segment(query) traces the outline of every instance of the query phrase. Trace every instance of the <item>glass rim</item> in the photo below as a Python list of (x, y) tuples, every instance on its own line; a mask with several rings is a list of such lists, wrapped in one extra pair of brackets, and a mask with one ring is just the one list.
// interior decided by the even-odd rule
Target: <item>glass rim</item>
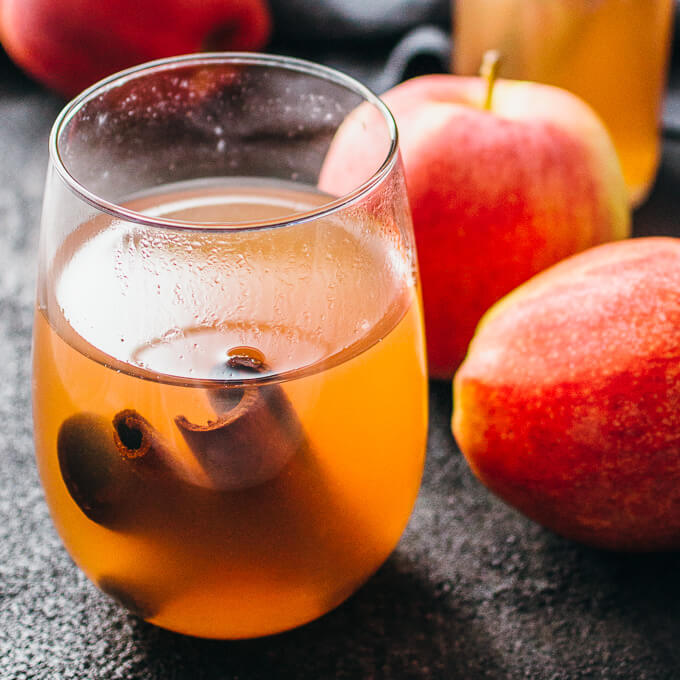
[[(63, 181), (74, 194), (93, 207), (116, 218), (143, 226), (177, 230), (208, 231), (249, 231), (289, 226), (325, 217), (338, 211), (370, 193), (392, 170), (397, 156), (398, 146), (398, 132), (395, 120), (390, 110), (377, 94), (358, 80), (336, 69), (299, 58), (253, 52), (207, 52), (182, 55), (146, 62), (115, 73), (95, 83), (66, 104), (57, 117), (52, 127), (49, 139), (49, 153), (52, 164)], [(311, 210), (294, 213), (289, 217), (241, 222), (197, 222), (149, 216), (103, 198), (90, 190), (69, 171), (62, 157), (59, 140), (62, 131), (85, 104), (100, 93), (147, 72), (169, 70), (184, 64), (206, 64), (221, 63), (267, 66), (310, 75), (336, 83), (355, 93), (377, 108), (386, 124), (390, 145), (384, 159), (369, 178), (350, 191)]]

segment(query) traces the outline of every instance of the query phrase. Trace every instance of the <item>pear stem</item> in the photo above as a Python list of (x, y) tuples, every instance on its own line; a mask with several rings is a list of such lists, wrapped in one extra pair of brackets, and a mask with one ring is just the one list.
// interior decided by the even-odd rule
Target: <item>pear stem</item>
[(483, 106), (483, 110), (490, 111), (491, 107), (494, 87), (498, 76), (502, 60), (501, 54), (498, 50), (492, 49), (485, 52), (483, 56), (479, 73), (481, 77), (485, 79), (486, 83), (486, 92)]

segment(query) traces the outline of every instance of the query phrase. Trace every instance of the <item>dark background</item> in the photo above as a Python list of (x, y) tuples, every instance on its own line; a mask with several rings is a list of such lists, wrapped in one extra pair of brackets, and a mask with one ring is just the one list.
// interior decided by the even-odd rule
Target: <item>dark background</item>
[[(586, 678), (680, 678), (680, 558), (679, 554), (625, 555), (597, 551), (569, 542), (526, 520), (492, 496), (474, 479), (450, 435), (451, 396), (449, 383), (432, 383), (428, 457), (422, 489), (411, 522), (397, 550), (375, 577), (349, 601), (320, 620), (295, 631), (270, 638), (244, 642), (201, 641), (160, 630), (127, 613), (95, 589), (71, 562), (51, 524), (33, 458), (30, 400), (30, 349), (39, 218), (50, 125), (64, 102), (27, 79), (0, 52), (0, 422), (5, 423), (0, 445), (0, 679), (123, 679), (390, 678), (533, 678), (551, 680)], [(308, 57), (342, 68), (381, 90), (404, 75), (441, 66), (441, 34), (418, 38), (415, 52), (398, 45), (406, 26), (397, 26), (387, 35), (333, 35), (328, 41), (302, 43), (294, 31), (277, 33), (270, 50)], [(648, 202), (634, 215), (635, 235), (660, 234), (680, 236), (680, 61), (675, 53), (665, 119), (664, 154), (656, 186)], [(447, 26), (448, 17), (440, 5), (419, 19)]]

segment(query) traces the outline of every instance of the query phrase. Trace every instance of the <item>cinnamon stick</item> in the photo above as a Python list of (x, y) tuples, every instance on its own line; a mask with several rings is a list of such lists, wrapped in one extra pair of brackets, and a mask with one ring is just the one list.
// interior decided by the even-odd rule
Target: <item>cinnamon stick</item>
[[(204, 424), (193, 423), (181, 415), (175, 418), (176, 425), (215, 489), (234, 491), (256, 486), (276, 477), (286, 464), (305, 442), (305, 434), (292, 406), (279, 385), (266, 385), (241, 388), (217, 388), (210, 391), (208, 396), (219, 417)], [(232, 357), (226, 362), (229, 367), (238, 367), (256, 374), (265, 370), (263, 363), (251, 357)]]
[[(180, 598), (203, 585), (214, 570), (228, 570), (231, 579), (251, 580), (255, 569), (269, 583), (281, 582), (282, 587), (327, 594), (328, 602), (319, 602), (320, 609), (333, 606), (349, 595), (390, 552), (393, 541), (365, 511), (361, 500), (345, 496), (326, 472), (283, 388), (278, 384), (213, 388), (207, 393), (217, 418), (200, 425), (179, 414), (174, 421), (209, 481), (210, 489), (189, 482), (167, 443), (143, 416), (130, 408), (118, 413), (111, 422), (93, 414), (77, 414), (63, 423), (58, 438), (59, 461), (66, 486), (74, 500), (90, 519), (115, 530), (142, 533), (153, 542), (155, 560), (179, 553), (188, 556), (181, 573), (173, 573), (164, 561), (158, 568), (158, 590), (171, 599)], [(267, 370), (262, 362), (231, 357), (232, 365), (256, 375)], [(149, 598), (127, 593), (131, 600), (146, 602)], [(162, 610), (163, 601), (154, 602), (153, 612)], [(328, 583), (340, 584), (337, 590), (329, 590)]]
[(57, 439), (57, 451), (61, 474), (69, 494), (84, 514), (91, 520), (109, 529), (131, 533), (149, 533), (168, 524), (168, 514), (164, 508), (169, 498), (182, 496), (189, 487), (190, 476), (169, 445), (146, 419), (133, 409), (127, 409), (116, 414), (112, 421), (98, 414), (85, 412), (75, 414), (62, 422)]
[[(246, 579), (254, 566), (267, 569), (269, 581), (280, 580), (290, 587), (328, 593), (332, 607), (350, 594), (367, 575), (366, 569), (377, 566), (394, 547), (389, 540), (382, 540), (379, 523), (367, 516), (361, 499), (350, 499), (342, 494), (336, 482), (328, 476), (290, 401), (279, 383), (244, 387), (235, 393), (233, 388), (217, 388), (207, 395), (219, 418), (204, 425), (195, 424), (180, 416), (175, 420), (187, 444), (216, 488), (221, 489), (209, 528), (213, 550), (220, 546), (230, 557), (230, 572), (235, 575), (240, 569)], [(265, 364), (249, 360), (239, 367), (254, 374), (266, 373)], [(328, 583), (346, 583), (344, 591), (328, 591)], [(239, 358), (231, 358), (232, 367)]]
[(147, 481), (160, 467), (161, 455), (156, 450), (150, 437), (122, 427), (120, 432), (109, 420), (97, 414), (85, 412), (68, 417), (61, 425), (57, 439), (57, 451), (61, 474), (68, 492), (81, 510), (89, 519), (105, 527), (120, 530), (144, 520), (146, 508), (140, 507), (140, 503), (148, 499)]

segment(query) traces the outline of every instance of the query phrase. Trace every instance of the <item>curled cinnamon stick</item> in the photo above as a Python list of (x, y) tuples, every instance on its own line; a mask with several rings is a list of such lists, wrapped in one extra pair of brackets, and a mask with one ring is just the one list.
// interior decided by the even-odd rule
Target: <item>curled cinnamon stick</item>
[[(201, 424), (192, 423), (182, 415), (176, 417), (175, 422), (186, 442), (215, 489), (235, 491), (256, 486), (276, 477), (305, 441), (303, 429), (288, 399), (279, 385), (266, 385), (241, 388), (218, 388), (210, 391), (209, 400), (219, 415), (217, 420)], [(227, 365), (240, 368), (257, 374), (264, 370), (263, 363), (250, 357), (233, 357), (228, 360)]]
[[(149, 524), (151, 517), (158, 514), (163, 495), (171, 491), (176, 499), (192, 493), (190, 505), (194, 505), (204, 480), (199, 480), (147, 419), (134, 409), (126, 409), (115, 414), (112, 422), (94, 413), (75, 414), (62, 423), (58, 436), (57, 447), (61, 473), (71, 497), (89, 519), (109, 528), (138, 530)], [(218, 416), (216, 420), (201, 424), (192, 423), (182, 415), (176, 417), (175, 422), (208, 480), (207, 489), (214, 491), (236, 491), (256, 486), (275, 477), (305, 442), (305, 435), (293, 408), (279, 385), (240, 388), (212, 388), (207, 395)], [(263, 360), (256, 356), (232, 356), (227, 363), (228, 368), (257, 374), (265, 370)]]
[[(393, 535), (381, 529), (382, 521), (371, 514), (362, 497), (347, 494), (327, 470), (322, 457), (309, 439), (293, 406), (279, 383), (246, 386), (239, 391), (227, 386), (213, 390), (207, 395), (219, 418), (201, 426), (179, 416), (175, 421), (193, 454), (217, 490), (208, 505), (210, 518), (202, 527), (203, 546), (197, 546), (197, 554), (210, 545), (205, 564), (217, 554), (226, 556), (230, 574), (247, 582), (255, 572), (268, 583), (280, 583), (294, 591), (324, 593), (328, 601), (319, 604), (321, 608), (335, 606), (354, 590), (389, 553), (395, 544)], [(250, 360), (239, 363), (240, 368), (256, 374), (266, 373), (266, 365)]]
[(116, 414), (112, 422), (98, 414), (83, 412), (67, 418), (61, 425), (57, 439), (57, 451), (61, 474), (69, 494), (87, 517), (100, 525), (117, 530), (142, 529), (158, 512), (153, 512), (153, 506), (158, 506), (161, 493), (154, 495), (160, 486), (166, 492), (168, 484), (175, 484), (177, 474), (172, 451), (148, 421), (135, 411), (129, 409)]
[(191, 484), (196, 483), (195, 477), (189, 469), (176, 454), (172, 447), (146, 419), (140, 413), (133, 409), (127, 409), (117, 413), (113, 418), (114, 436), (114, 441), (120, 454), (125, 460), (135, 463), (137, 471), (155, 479), (159, 477), (174, 478)]
[[(114, 530), (144, 534), (151, 558), (159, 561), (152, 606), (125, 577), (136, 571), (133, 563), (106, 577), (124, 588), (105, 580), (105, 589), (144, 614), (160, 611), (170, 599), (189, 597), (216, 577), (220, 583), (226, 567), (234, 580), (278, 583), (294, 592), (324, 592), (329, 601), (318, 604), (323, 609), (339, 603), (385, 558), (393, 546), (393, 534), (382, 529), (382, 522), (370, 514), (361, 497), (344, 491), (310, 442), (292, 404), (279, 384), (269, 383), (236, 388), (227, 385), (210, 389), (207, 395), (217, 418), (204, 424), (193, 423), (180, 414), (174, 421), (209, 481), (210, 488), (189, 482), (171, 447), (142, 415), (130, 408), (120, 412), (111, 421), (95, 414), (81, 413), (66, 420), (60, 429), (57, 446), (62, 474), (72, 498), (90, 519)], [(267, 371), (262, 361), (231, 357), (232, 367), (257, 375)], [(175, 570), (169, 566), (179, 551), (184, 557)]]

